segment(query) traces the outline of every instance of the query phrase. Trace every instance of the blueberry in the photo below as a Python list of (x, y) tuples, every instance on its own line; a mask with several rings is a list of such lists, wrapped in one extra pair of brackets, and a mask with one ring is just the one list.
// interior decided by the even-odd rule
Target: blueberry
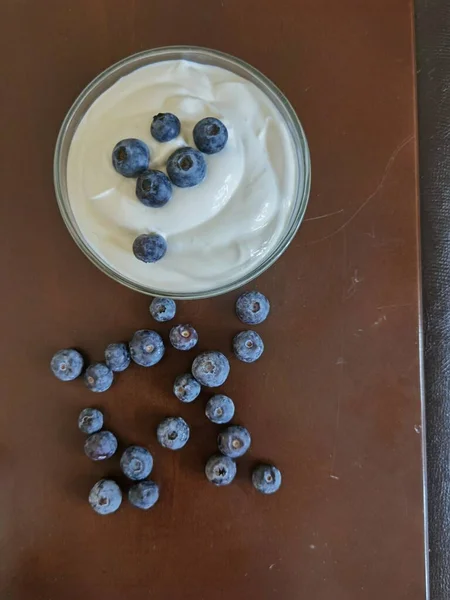
[(123, 343), (113, 343), (108, 345), (105, 351), (105, 362), (108, 367), (114, 372), (121, 372), (127, 369), (130, 364), (131, 359), (129, 350), (127, 344)]
[(158, 170), (147, 170), (138, 177), (136, 184), (136, 196), (145, 206), (149, 207), (158, 208), (164, 206), (172, 198), (172, 185), (166, 174)]
[(208, 480), (217, 486), (221, 486), (230, 484), (236, 476), (236, 462), (227, 456), (219, 455), (213, 455), (207, 462), (205, 468), (205, 473)]
[(167, 298), (155, 297), (152, 301), (150, 305), (150, 312), (152, 316), (156, 321), (161, 322), (165, 322), (170, 320), (174, 318), (176, 311), (176, 305), (174, 300)]
[(87, 367), (83, 377), (86, 387), (91, 391), (100, 393), (109, 389), (113, 382), (113, 374), (110, 368), (105, 363), (93, 363)]
[(173, 184), (182, 188), (191, 187), (197, 185), (203, 181), (206, 175), (206, 163), (204, 157), (199, 151), (189, 147), (183, 147), (176, 150), (169, 158), (166, 166), (168, 175)]
[(60, 381), (71, 381), (78, 377), (81, 373), (84, 362), (82, 355), (77, 351), (73, 349), (64, 349), (59, 351), (52, 357), (50, 366), (53, 373)]
[(201, 388), (200, 384), (197, 382), (191, 374), (187, 373), (177, 377), (174, 382), (173, 391), (176, 397), (181, 401), (185, 403), (189, 403), (195, 400), (198, 396), (200, 394)]
[(117, 143), (113, 150), (112, 157), (112, 162), (113, 166), (118, 173), (126, 177), (136, 177), (148, 169), (150, 158), (150, 152), (148, 147), (145, 143), (138, 139), (132, 138), (128, 138)]
[(246, 324), (254, 325), (262, 323), (268, 316), (270, 309), (270, 304), (267, 298), (261, 293), (257, 291), (249, 291), (241, 295), (236, 302), (236, 314), (241, 321)]
[(260, 358), (264, 350), (264, 344), (259, 334), (254, 331), (249, 330), (238, 333), (233, 340), (233, 350), (236, 357), (243, 362), (250, 363), (254, 362)]
[(188, 425), (182, 417), (167, 417), (157, 426), (157, 438), (160, 444), (164, 447), (173, 450), (181, 449), (187, 442), (190, 434), (190, 430)]
[(234, 417), (235, 407), (233, 401), (226, 395), (219, 394), (211, 397), (208, 401), (205, 408), (205, 413), (208, 419), (214, 423), (221, 424), (228, 423)]
[(173, 113), (159, 113), (153, 117), (153, 120), (151, 126), (151, 134), (153, 138), (160, 142), (167, 142), (172, 140), (180, 134), (181, 126), (180, 120)]
[(153, 458), (149, 451), (146, 448), (138, 446), (130, 446), (124, 451), (120, 460), (120, 466), (122, 471), (129, 479), (137, 481), (144, 479), (151, 473), (153, 466)]
[(87, 457), (94, 461), (99, 461), (107, 459), (113, 456), (117, 449), (118, 444), (116, 436), (110, 432), (104, 430), (91, 434), (86, 440), (84, 446), (84, 451)]
[(133, 485), (128, 492), (128, 499), (131, 504), (136, 507), (145, 510), (149, 509), (156, 503), (159, 498), (159, 487), (154, 481), (143, 481)]
[(117, 483), (111, 480), (103, 479), (95, 484), (91, 490), (89, 496), (89, 503), (95, 512), (101, 515), (105, 515), (113, 513), (120, 507), (122, 500), (122, 493)]
[(163, 258), (167, 250), (167, 243), (164, 237), (156, 233), (152, 233), (148, 234), (141, 234), (133, 241), (133, 252), (136, 258), (146, 263), (153, 263)]
[(250, 434), (246, 428), (239, 426), (230, 426), (220, 433), (218, 437), (218, 446), (221, 453), (231, 458), (236, 458), (241, 456), (246, 453), (250, 446), (251, 442), (251, 438)]
[(86, 434), (92, 434), (99, 431), (103, 426), (103, 416), (102, 412), (96, 409), (92, 408), (84, 408), (81, 412), (78, 418), (78, 426), (81, 431)]
[(190, 350), (197, 344), (198, 340), (198, 335), (196, 330), (191, 325), (187, 324), (179, 324), (181, 325), (174, 326), (171, 330), (169, 336), (170, 341), (173, 347), (179, 350), (186, 351)]
[(252, 471), (252, 482), (254, 487), (260, 492), (264, 494), (271, 494), (277, 491), (281, 485), (282, 479), (281, 472), (275, 466), (268, 464), (260, 464)]
[(216, 351), (207, 351), (199, 355), (194, 359), (191, 370), (194, 377), (201, 385), (208, 387), (217, 387), (223, 384), (229, 375), (230, 367), (228, 359), (220, 352)]
[(130, 349), (131, 357), (135, 363), (142, 366), (149, 367), (158, 363), (163, 357), (165, 350), (163, 339), (156, 331), (148, 330), (139, 330), (135, 332), (129, 345)]
[(221, 151), (226, 145), (228, 138), (228, 132), (226, 127), (219, 119), (211, 117), (207, 117), (198, 122), (194, 127), (193, 134), (195, 144), (200, 151), (207, 154), (214, 154)]

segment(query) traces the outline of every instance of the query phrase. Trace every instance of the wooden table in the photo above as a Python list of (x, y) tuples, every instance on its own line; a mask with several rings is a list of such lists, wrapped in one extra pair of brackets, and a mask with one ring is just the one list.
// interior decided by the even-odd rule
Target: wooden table
[[(2, 9), (2, 151), (1, 253), (3, 278), (0, 439), (1, 492), (0, 597), (6, 600), (224, 599), (415, 600), (425, 598), (421, 406), (416, 119), (411, 1), (251, 0), (144, 1), (92, 0), (5, 0)], [(208, 484), (202, 472), (206, 458), (214, 451), (217, 429), (202, 415), (206, 394), (193, 405), (180, 405), (170, 393), (174, 376), (188, 367), (192, 357), (171, 350), (157, 369), (130, 368), (108, 393), (94, 397), (79, 381), (63, 385), (49, 374), (49, 358), (59, 347), (78, 346), (98, 361), (107, 342), (130, 338), (135, 329), (152, 326), (146, 297), (121, 287), (93, 267), (72, 241), (57, 210), (52, 179), (53, 152), (59, 125), (74, 98), (97, 73), (122, 57), (146, 48), (181, 43), (207, 46), (235, 54), (260, 69), (280, 86), (296, 108), (309, 138), (313, 168), (313, 188), (306, 220), (286, 254), (254, 284), (272, 300), (272, 316), (259, 328), (267, 346), (264, 357), (252, 366), (232, 362), (232, 376), (224, 389), (237, 403), (237, 420), (251, 430), (254, 442), (249, 456), (240, 462), (237, 483), (221, 490)], [(145, 514), (127, 505), (110, 518), (96, 516), (87, 505), (88, 490), (99, 477), (118, 474), (118, 458), (99, 465), (86, 460), (76, 422), (80, 408), (93, 404), (105, 410), (107, 425), (122, 442), (148, 445), (155, 457), (154, 479), (161, 484), (161, 502)], [(240, 327), (232, 311), (237, 293), (208, 301), (179, 303), (179, 317), (198, 326), (202, 347), (229, 350), (230, 338)], [(157, 446), (154, 429), (161, 416), (180, 414), (192, 425), (192, 439), (183, 452), (171, 453)], [(272, 498), (256, 494), (249, 483), (249, 470), (258, 459), (271, 459), (283, 470), (283, 489)]]

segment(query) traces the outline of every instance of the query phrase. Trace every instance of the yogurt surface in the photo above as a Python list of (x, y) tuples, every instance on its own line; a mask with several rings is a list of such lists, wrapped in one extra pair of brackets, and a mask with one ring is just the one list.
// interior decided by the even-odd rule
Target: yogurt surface
[[(185, 293), (205, 291), (227, 284), (250, 272), (267, 257), (283, 235), (292, 213), (299, 174), (294, 143), (281, 115), (268, 97), (252, 83), (225, 69), (182, 60), (161, 62), (141, 68), (122, 78), (100, 96), (89, 109), (76, 130), (69, 152), (67, 167), (67, 183), (70, 202), (75, 219), (88, 245), (111, 267), (136, 283), (172, 293)], [(111, 155), (115, 144), (122, 139), (133, 137), (143, 140), (150, 148), (150, 168), (164, 171), (169, 156), (177, 148), (188, 145), (194, 147), (192, 132), (196, 123), (208, 115), (224, 121), (229, 133), (228, 144), (216, 155), (205, 155), (208, 176), (199, 186), (181, 189), (174, 186), (172, 199), (162, 208), (145, 207), (135, 196), (135, 180), (122, 177), (112, 168)], [(131, 247), (136, 236), (153, 231), (163, 234), (169, 246), (166, 255), (157, 263), (145, 264), (135, 258)], [(181, 135), (171, 142), (159, 143), (149, 134), (153, 116), (160, 112), (172, 112), (181, 120)]]

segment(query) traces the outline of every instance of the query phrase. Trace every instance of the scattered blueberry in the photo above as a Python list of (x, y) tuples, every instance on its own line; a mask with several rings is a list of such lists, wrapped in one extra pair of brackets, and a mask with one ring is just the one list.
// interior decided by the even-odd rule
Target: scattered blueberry
[(239, 426), (230, 426), (220, 433), (218, 437), (218, 446), (221, 453), (231, 458), (236, 458), (242, 456), (249, 449), (251, 442), (251, 438), (250, 434), (246, 428)]
[(282, 479), (281, 472), (275, 466), (268, 464), (260, 464), (253, 470), (252, 479), (253, 486), (260, 492), (264, 494), (271, 494), (277, 491), (281, 485)]
[(226, 127), (218, 118), (208, 117), (199, 121), (194, 127), (193, 134), (195, 144), (200, 151), (207, 154), (214, 154), (221, 151), (226, 145), (228, 138), (228, 132)]
[(135, 332), (129, 345), (131, 356), (134, 362), (142, 366), (149, 367), (158, 363), (163, 357), (165, 350), (163, 339), (156, 331), (148, 330), (139, 330)]
[(195, 186), (203, 181), (206, 175), (206, 163), (204, 157), (199, 151), (189, 147), (183, 147), (176, 150), (169, 158), (166, 166), (168, 175), (173, 184), (179, 187), (183, 188)]
[(213, 455), (207, 462), (205, 468), (205, 473), (208, 480), (217, 486), (229, 485), (235, 477), (237, 469), (235, 461), (226, 456), (220, 455)]
[(233, 340), (233, 350), (236, 357), (243, 362), (250, 363), (254, 362), (260, 358), (264, 350), (264, 344), (259, 334), (254, 331), (249, 330), (238, 333)]
[(152, 301), (150, 305), (150, 312), (152, 316), (156, 321), (161, 322), (165, 322), (170, 320), (174, 318), (176, 311), (176, 305), (175, 301), (169, 298), (156, 297)]
[(228, 359), (219, 351), (208, 351), (202, 353), (195, 358), (192, 365), (192, 373), (196, 380), (202, 385), (208, 387), (217, 387), (223, 384), (229, 375), (230, 367)]
[(261, 293), (257, 291), (249, 291), (241, 295), (236, 302), (236, 314), (241, 321), (246, 324), (254, 325), (262, 323), (268, 316), (270, 309), (270, 304), (267, 298)]
[(160, 444), (164, 447), (173, 450), (181, 449), (187, 442), (190, 434), (190, 430), (188, 425), (182, 417), (167, 417), (158, 425), (157, 432), (157, 438)]
[(86, 440), (84, 446), (84, 450), (87, 457), (94, 461), (99, 461), (107, 459), (113, 456), (117, 449), (118, 444), (116, 436), (108, 431), (100, 431), (90, 435)]
[(113, 150), (112, 157), (113, 166), (118, 173), (126, 177), (136, 177), (148, 169), (150, 158), (150, 152), (148, 147), (145, 143), (138, 139), (132, 138), (128, 138), (117, 143)]
[(176, 397), (181, 401), (185, 403), (189, 403), (195, 400), (199, 395), (201, 390), (201, 386), (191, 374), (187, 373), (179, 376), (175, 379), (173, 390)]
[(180, 134), (181, 126), (179, 119), (173, 113), (159, 113), (153, 117), (153, 120), (151, 126), (151, 134), (158, 142), (167, 142), (172, 140)]
[(136, 187), (136, 196), (145, 206), (149, 207), (158, 208), (164, 206), (172, 198), (172, 185), (166, 174), (158, 170), (148, 170), (143, 173), (137, 178)]
[(95, 512), (101, 515), (106, 515), (117, 511), (121, 504), (122, 500), (122, 493), (117, 483), (111, 480), (103, 479), (95, 484), (91, 490), (89, 496), (89, 503)]
[(133, 485), (128, 492), (128, 501), (134, 506), (141, 509), (146, 510), (150, 508), (156, 503), (159, 498), (159, 487), (154, 481), (143, 481)]
[(208, 419), (214, 423), (223, 424), (228, 423), (234, 417), (235, 407), (232, 399), (225, 395), (218, 394), (211, 397), (206, 404), (205, 413)]
[(151, 473), (153, 466), (153, 458), (149, 451), (146, 448), (138, 446), (130, 446), (124, 451), (120, 460), (120, 466), (122, 471), (129, 479), (137, 481), (144, 479)]
[(167, 243), (165, 239), (162, 235), (155, 233), (148, 234), (141, 234), (133, 241), (133, 252), (136, 258), (146, 263), (153, 263), (158, 261), (166, 255), (167, 247)]
[(77, 351), (73, 349), (64, 349), (59, 351), (52, 357), (50, 366), (53, 373), (60, 381), (71, 381), (78, 377), (81, 373), (84, 362), (82, 355)]
[(78, 426), (81, 431), (86, 434), (92, 434), (100, 431), (103, 426), (103, 416), (102, 412), (96, 409), (92, 408), (84, 408), (81, 412), (78, 418)]
[(86, 386), (93, 392), (103, 392), (109, 389), (113, 382), (113, 374), (110, 368), (103, 363), (94, 363), (88, 366), (84, 374), (84, 381)]
[(114, 372), (121, 372), (127, 369), (130, 364), (131, 359), (129, 350), (127, 344), (123, 343), (113, 343), (108, 345), (105, 351), (105, 362), (108, 367)]
[(198, 336), (197, 332), (194, 327), (188, 324), (179, 324), (181, 325), (174, 326), (171, 330), (169, 336), (170, 341), (173, 347), (179, 350), (186, 351), (190, 350), (197, 344), (198, 340)]

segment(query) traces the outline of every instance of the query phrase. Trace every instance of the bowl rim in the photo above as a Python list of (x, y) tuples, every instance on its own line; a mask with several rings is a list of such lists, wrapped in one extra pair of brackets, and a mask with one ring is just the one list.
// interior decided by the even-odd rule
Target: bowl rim
[[(307, 139), (301, 123), (293, 107), (287, 98), (274, 82), (257, 69), (245, 61), (228, 53), (200, 46), (188, 45), (172, 45), (149, 49), (127, 56), (108, 67), (90, 81), (76, 98), (64, 118), (57, 137), (53, 162), (53, 173), (55, 193), (59, 209), (64, 222), (74, 241), (89, 260), (106, 275), (130, 289), (154, 297), (162, 296), (181, 300), (210, 298), (230, 292), (243, 287), (266, 271), (285, 251), (295, 236), (303, 220), (308, 204), (311, 186), (311, 161)], [(191, 292), (172, 292), (149, 287), (127, 278), (113, 268), (91, 248), (78, 229), (75, 217), (69, 213), (70, 205), (68, 194), (66, 200), (61, 181), (61, 168), (62, 150), (69, 128), (81, 105), (89, 94), (104, 80), (120, 71), (123, 67), (138, 63), (143, 59), (163, 57), (169, 53), (204, 54), (205, 58), (212, 57), (240, 67), (246, 71), (264, 87), (269, 89), (272, 94), (283, 106), (291, 122), (292, 128), (286, 121), (285, 115), (281, 114), (293, 138), (293, 130), (297, 139), (293, 139), (299, 166), (303, 174), (303, 186), (297, 185), (294, 208), (295, 218), (274, 249), (266, 258), (253, 269), (239, 278), (210, 290)], [(194, 58), (188, 56), (178, 58), (198, 62)], [(279, 106), (275, 105), (278, 111)]]

